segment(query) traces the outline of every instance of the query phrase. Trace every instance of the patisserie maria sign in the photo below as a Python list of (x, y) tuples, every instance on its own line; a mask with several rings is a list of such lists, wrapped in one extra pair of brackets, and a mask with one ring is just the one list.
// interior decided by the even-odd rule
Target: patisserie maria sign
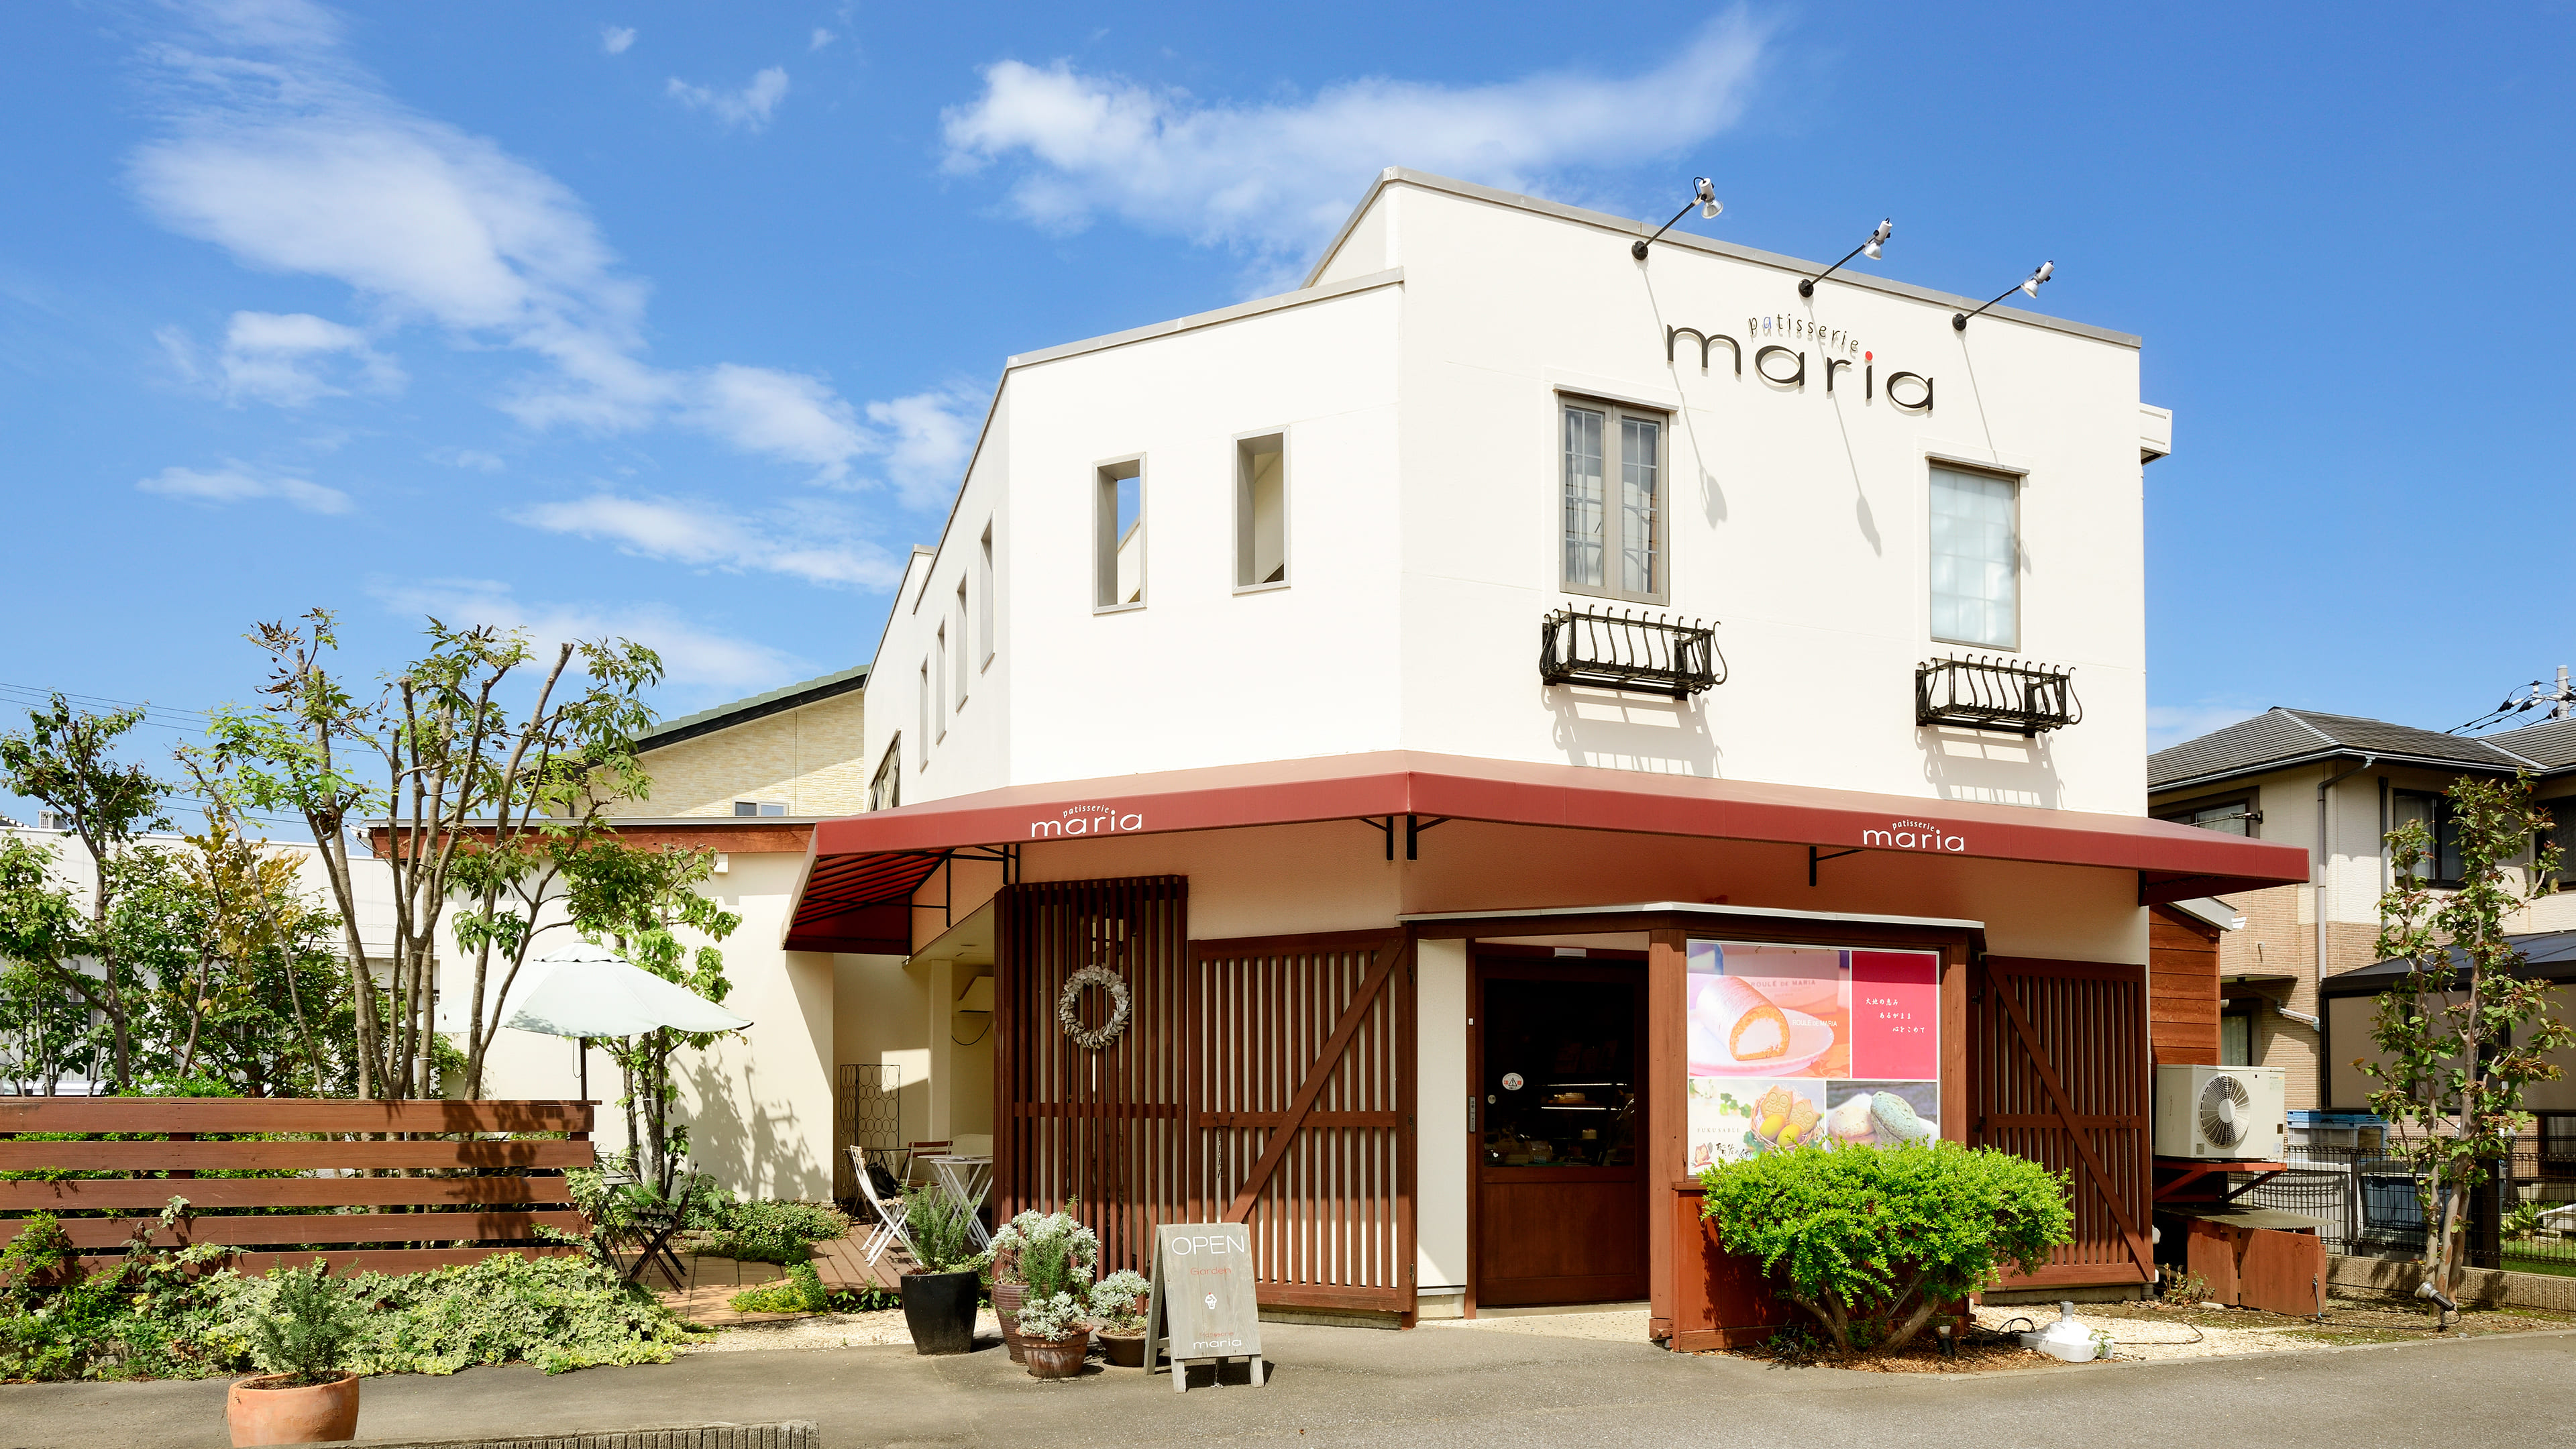
[(1084, 804), (1065, 808), (1058, 817), (1037, 819), (1030, 823), (1029, 839), (1060, 838), (1135, 832), (1144, 829), (1144, 817), (1141, 812), (1129, 812), (1114, 804)]
[(1808, 1146), (1891, 1145), (1939, 1136), (1939, 957), (1936, 953), (1692, 940), (1686, 957), (1688, 1171), (1765, 1152)]

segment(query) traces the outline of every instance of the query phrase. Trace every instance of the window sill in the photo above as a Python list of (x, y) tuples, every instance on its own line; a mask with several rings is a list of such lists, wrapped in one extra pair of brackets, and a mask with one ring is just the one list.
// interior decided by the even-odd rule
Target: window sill
[(1989, 643), (1945, 638), (1940, 636), (1928, 636), (1931, 643), (1947, 647), (1979, 650), (2002, 655), (2018, 655), (2024, 651), (2017, 645), (2001, 645)]
[(1095, 605), (1091, 611), (1096, 615), (1102, 615), (1136, 611), (1140, 611), (1146, 607), (1144, 600), (1134, 602), (1106, 605)]
[(1235, 586), (1232, 591), (1236, 596), (1285, 590), (1291, 586), (1291, 581), (1283, 579), (1278, 581)]
[(1559, 591), (1567, 595), (1641, 606), (1670, 607), (1670, 593), (1648, 594), (1630, 594), (1570, 585), (1560, 583)]

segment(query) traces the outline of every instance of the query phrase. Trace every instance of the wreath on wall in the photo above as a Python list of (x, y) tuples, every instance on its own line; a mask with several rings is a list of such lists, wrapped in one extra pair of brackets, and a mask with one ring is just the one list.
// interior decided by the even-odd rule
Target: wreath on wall
[[(1104, 1049), (1124, 1034), (1131, 1020), (1131, 991), (1122, 977), (1111, 968), (1094, 964), (1069, 975), (1057, 1003), (1057, 1019), (1066, 1036), (1078, 1046), (1096, 1052)], [(1096, 986), (1105, 989), (1111, 998), (1111, 1013), (1099, 1028), (1086, 1027), (1082, 1022), (1080, 1009), (1085, 989)]]

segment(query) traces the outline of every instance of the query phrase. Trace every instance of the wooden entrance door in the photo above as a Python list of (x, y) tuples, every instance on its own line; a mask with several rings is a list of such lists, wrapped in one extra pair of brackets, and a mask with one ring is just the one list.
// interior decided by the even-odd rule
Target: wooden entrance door
[(1643, 962), (1480, 957), (1471, 1029), (1474, 1299), (1480, 1307), (1641, 1300), (1648, 1291), (1648, 1183), (1641, 1159), (1647, 1138), (1641, 1074), (1646, 1013)]

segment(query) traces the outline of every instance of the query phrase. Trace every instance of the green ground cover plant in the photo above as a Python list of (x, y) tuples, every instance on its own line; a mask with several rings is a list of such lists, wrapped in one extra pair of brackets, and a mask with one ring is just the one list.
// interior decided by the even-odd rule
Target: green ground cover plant
[(1715, 1222), (1727, 1251), (1755, 1258), (1782, 1283), (1781, 1294), (1811, 1316), (1840, 1350), (1902, 1349), (1948, 1305), (1992, 1285), (2004, 1264), (2034, 1270), (2073, 1235), (2065, 1180), (2035, 1162), (1996, 1150), (1936, 1141), (1892, 1147), (1813, 1148), (1767, 1154), (1703, 1170), (1704, 1217)]
[[(0, 1254), (0, 1380), (202, 1378), (293, 1361), (263, 1340), (263, 1326), (294, 1318), (296, 1284), (311, 1271), (292, 1269), (254, 1277), (215, 1267), (226, 1250), (210, 1244), (170, 1252), (144, 1249), (113, 1265), (84, 1275), (67, 1234), (49, 1214), (35, 1214)], [(667, 1362), (693, 1330), (669, 1309), (588, 1257), (531, 1258), (504, 1253), (478, 1263), (406, 1275), (364, 1273), (329, 1282), (347, 1311), (346, 1337), (336, 1350), (337, 1366), (368, 1374), (408, 1372), (448, 1374), (473, 1365), (525, 1361), (552, 1373), (594, 1365)], [(173, 1200), (162, 1222), (184, 1212), (184, 1200)]]

